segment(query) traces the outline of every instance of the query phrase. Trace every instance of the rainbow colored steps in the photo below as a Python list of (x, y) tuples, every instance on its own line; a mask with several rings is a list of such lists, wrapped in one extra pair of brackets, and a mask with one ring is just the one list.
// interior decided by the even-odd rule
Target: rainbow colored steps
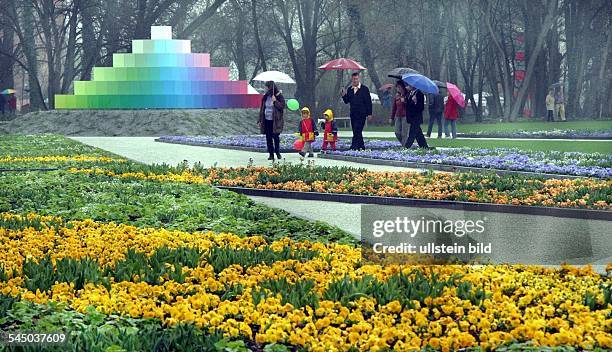
[(224, 67), (210, 67), (210, 55), (203, 53), (191, 53), (191, 44), (189, 40), (173, 40), (170, 26), (151, 27), (151, 39), (132, 41), (132, 53), (113, 53), (113, 67), (94, 67), (92, 81), (74, 81), (74, 95), (55, 95), (55, 109), (204, 109), (227, 108), (259, 108), (261, 101), (261, 94), (248, 94), (248, 81), (229, 81), (229, 69)]

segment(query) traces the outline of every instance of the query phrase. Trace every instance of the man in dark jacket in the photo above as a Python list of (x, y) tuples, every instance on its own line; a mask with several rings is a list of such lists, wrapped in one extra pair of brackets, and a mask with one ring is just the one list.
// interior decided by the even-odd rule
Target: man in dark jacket
[(347, 91), (344, 87), (341, 91), (342, 98), (345, 104), (350, 104), (350, 116), (353, 135), (350, 149), (355, 150), (361, 150), (365, 149), (365, 146), (362, 133), (365, 125), (366, 119), (370, 118), (372, 114), (372, 103), (370, 93), (368, 87), (360, 83), (360, 77), (358, 72), (352, 73), (352, 84)]
[(434, 123), (437, 122), (438, 130), (438, 138), (442, 138), (442, 116), (444, 109), (444, 100), (442, 94), (428, 94), (429, 121), (428, 123), (427, 138), (431, 137), (432, 132)]
[(407, 120), (410, 125), (408, 137), (407, 138), (405, 147), (410, 149), (416, 138), (416, 140), (420, 148), (428, 148), (428, 146), (420, 125), (423, 123), (424, 97), (423, 93), (419, 90), (407, 84), (407, 88), (409, 92), (406, 101), (406, 112)]

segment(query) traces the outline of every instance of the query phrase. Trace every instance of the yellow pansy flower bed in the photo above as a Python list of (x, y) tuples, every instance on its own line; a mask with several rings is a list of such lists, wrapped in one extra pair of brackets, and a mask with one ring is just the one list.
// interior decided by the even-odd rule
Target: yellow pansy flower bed
[[(362, 265), (360, 249), (346, 245), (291, 241), (287, 239), (270, 243), (259, 237), (240, 237), (230, 234), (192, 233), (97, 222), (87, 220), (64, 223), (56, 218), (2, 214), (0, 220), (5, 224), (27, 224), (0, 228), (0, 265), (4, 270), (5, 279), (0, 281), (0, 293), (39, 303), (59, 301), (82, 313), (91, 305), (101, 312), (158, 319), (170, 327), (182, 322), (191, 323), (203, 329), (222, 331), (226, 336), (243, 338), (258, 344), (280, 343), (303, 347), (315, 351), (342, 351), (353, 347), (365, 351), (392, 349), (407, 351), (429, 346), (445, 351), (476, 346), (491, 348), (515, 341), (531, 341), (536, 345), (569, 345), (587, 349), (612, 347), (612, 304), (604, 304), (611, 280), (589, 270), (566, 267), (555, 270), (532, 266), (442, 266)], [(48, 257), (56, 268), (66, 258), (89, 260), (103, 269), (106, 281), (77, 283), (73, 282), (52, 282), (47, 290), (28, 290), (32, 280), (24, 274), (33, 263), (41, 262)], [(139, 252), (151, 261), (162, 248), (199, 250), (201, 254), (195, 265), (166, 269), (181, 279), (175, 281), (170, 274), (153, 279), (127, 272), (127, 280), (115, 280), (123, 261)], [(368, 281), (377, 285), (388, 283), (398, 277), (449, 282), (437, 292), (408, 301), (392, 300), (382, 303), (385, 292), (340, 294), (349, 283)], [(300, 258), (255, 262), (253, 258), (266, 251), (269, 259), (281, 254), (311, 253)], [(230, 260), (214, 253), (223, 250), (244, 256)], [(305, 283), (309, 283), (300, 296), (290, 296), (290, 291)], [(479, 297), (465, 295), (466, 288), (480, 291)], [(276, 292), (269, 282), (273, 282), (282, 289)], [(241, 260), (252, 263), (248, 265), (235, 264)]]

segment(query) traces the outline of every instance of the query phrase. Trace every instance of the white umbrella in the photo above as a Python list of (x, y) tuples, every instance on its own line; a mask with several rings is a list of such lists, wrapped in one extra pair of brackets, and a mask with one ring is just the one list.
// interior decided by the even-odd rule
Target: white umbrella
[(273, 81), (276, 83), (284, 83), (295, 84), (296, 82), (288, 75), (282, 72), (278, 71), (266, 71), (259, 74), (254, 78), (253, 77), (253, 81)]

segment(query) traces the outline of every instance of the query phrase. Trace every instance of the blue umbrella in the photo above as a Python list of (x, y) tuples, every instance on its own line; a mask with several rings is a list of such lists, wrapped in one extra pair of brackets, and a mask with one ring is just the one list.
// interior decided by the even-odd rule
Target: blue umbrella
[(402, 76), (402, 80), (407, 84), (425, 93), (439, 94), (439, 90), (437, 85), (432, 80), (425, 76), (417, 73), (408, 73), (403, 75)]

